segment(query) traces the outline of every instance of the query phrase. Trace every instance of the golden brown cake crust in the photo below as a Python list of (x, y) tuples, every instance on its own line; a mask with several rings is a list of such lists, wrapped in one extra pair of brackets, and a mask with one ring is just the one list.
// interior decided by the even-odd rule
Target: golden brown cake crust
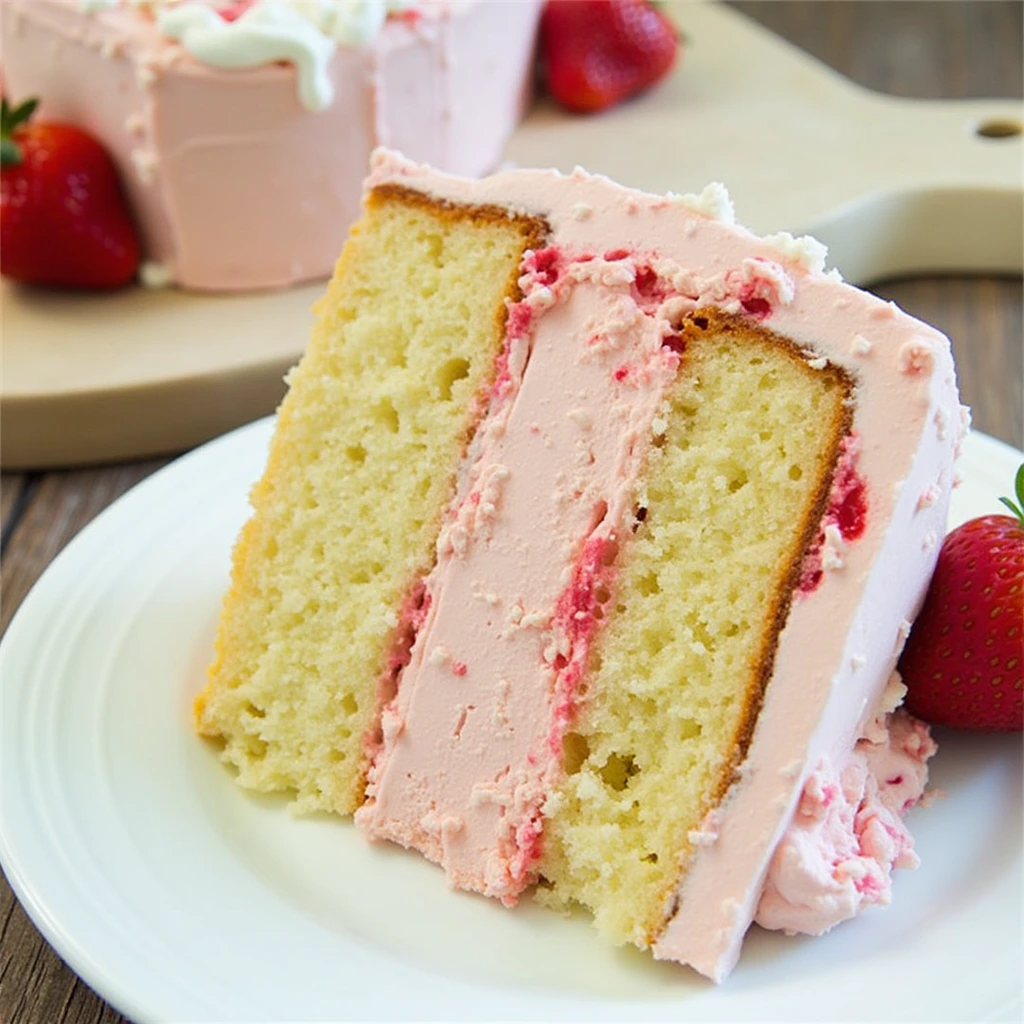
[(516, 223), (523, 226), (527, 249), (541, 248), (550, 234), (550, 227), (544, 218), (522, 212), (516, 213), (506, 207), (483, 204), (460, 204), (407, 187), (392, 183), (385, 183), (375, 187), (370, 191), (366, 201), (368, 207), (382, 201), (395, 200), (427, 209), (440, 219), (452, 219), (469, 220), (480, 225)]
[[(832, 468), (820, 479), (814, 499), (796, 532), (798, 556), (793, 559), (785, 579), (770, 599), (770, 614), (765, 618), (766, 627), (761, 639), (761, 648), (757, 663), (756, 684), (747, 692), (731, 756), (712, 796), (711, 806), (718, 806), (735, 780), (737, 771), (748, 751), (772, 673), (778, 638), (785, 624), (800, 577), (802, 562), (815, 539), (826, 509), (842, 442), (850, 432), (853, 418), (852, 395), (855, 381), (846, 370), (829, 363), (823, 370), (813, 371), (831, 376), (845, 395), (839, 418), (824, 427), (829, 430), (827, 463)], [(795, 362), (806, 365), (807, 356), (792, 340), (753, 323), (748, 319), (710, 307), (696, 310), (685, 319), (681, 330), (684, 363), (686, 347), (706, 332), (734, 338), (739, 342), (752, 337), (770, 341), (779, 351)]]

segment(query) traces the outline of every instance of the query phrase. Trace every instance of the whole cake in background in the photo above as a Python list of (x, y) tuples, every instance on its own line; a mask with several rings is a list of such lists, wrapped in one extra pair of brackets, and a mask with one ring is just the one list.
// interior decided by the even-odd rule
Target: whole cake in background
[(816, 933), (889, 896), (891, 869), (917, 863), (901, 816), (922, 796), (932, 744), (927, 727), (897, 708), (903, 691), (893, 668), (928, 583), (944, 528), (955, 455), (966, 427), (947, 340), (933, 329), (823, 270), (824, 250), (811, 239), (758, 238), (738, 227), (720, 185), (697, 196), (651, 196), (581, 172), (511, 171), (470, 182), (381, 151), (366, 184), (364, 215), (347, 243), (279, 415), (265, 474), (252, 493), (254, 513), (239, 539), (208, 686), (195, 702), (199, 732), (215, 739), (247, 788), (294, 791), (296, 808), (352, 814), (366, 834), (412, 846), (443, 866), (452, 884), (513, 903), (532, 886), (547, 904), (587, 906), (607, 939), (645, 947), (720, 980), (731, 970), (754, 916), (767, 926)]
[(4, 89), (14, 103), (33, 95), (41, 98), (39, 118), (79, 125), (106, 146), (116, 165), (141, 237), (144, 283), (213, 291), (273, 288), (329, 276), (342, 241), (359, 212), (360, 187), (374, 147), (385, 144), (456, 173), (473, 176), (493, 170), (526, 105), (533, 77), (533, 47), (541, 0), (501, 3), (467, 0), (0, 0)]

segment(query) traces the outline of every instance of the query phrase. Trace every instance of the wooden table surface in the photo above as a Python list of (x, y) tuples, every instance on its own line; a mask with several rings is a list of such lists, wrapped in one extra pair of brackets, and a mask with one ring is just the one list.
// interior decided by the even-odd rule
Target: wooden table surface
[[(1022, 3), (987, 0), (968, 2), (830, 2), (777, 0), (773, 2), (738, 2), (733, 5), (805, 48), (862, 85), (912, 98), (1022, 97)], [(977, 276), (909, 279), (874, 283), (873, 290), (944, 331), (953, 341), (963, 400), (973, 407), (975, 428), (1021, 448), (1024, 444), (1024, 357), (1021, 280)], [(0, 507), (3, 588), (0, 627), (4, 631), (29, 589), (61, 549), (94, 516), (139, 481), (170, 461), (160, 459), (73, 471), (3, 474)], [(0, 1024), (120, 1024), (126, 1019), (96, 995), (64, 965), (27, 918), (4, 879), (0, 877)]]

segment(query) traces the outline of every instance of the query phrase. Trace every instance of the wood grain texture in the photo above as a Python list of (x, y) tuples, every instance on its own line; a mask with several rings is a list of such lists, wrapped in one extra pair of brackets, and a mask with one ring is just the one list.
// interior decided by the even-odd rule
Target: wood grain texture
[[(776, 0), (769, 3), (738, 2), (732, 5), (795, 42), (864, 86), (905, 96), (927, 98), (1020, 97), (1022, 90), (1022, 2), (888, 2)], [(873, 290), (947, 333), (953, 342), (964, 400), (973, 406), (975, 427), (1017, 446), (1024, 444), (1024, 335), (1021, 281), (990, 278), (929, 278), (878, 283)], [(4, 476), (0, 493), (0, 522), (5, 540), (2, 567), (4, 586), (0, 625), (4, 630), (29, 588), (71, 538), (114, 499), (165, 462), (155, 461), (71, 472)], [(64, 965), (23, 913), (5, 880), (0, 880), (0, 1024), (123, 1024), (127, 1020), (97, 996)]]
[(12, 525), (19, 517), (28, 497), (28, 477), (24, 474), (12, 474), (4, 474), (0, 482), (0, 550), (6, 547), (8, 536), (8, 524)]
[(1020, 2), (991, 2), (987, 0), (911, 0), (806, 2), (779, 0), (737, 0), (729, 5), (765, 25), (865, 87), (899, 96), (924, 99), (1019, 98), (1024, 87), (1021, 53), (1024, 7)]
[(1024, 323), (1021, 316), (1024, 298), (1020, 281), (994, 279), (921, 278), (878, 283), (871, 289), (884, 298), (893, 300), (905, 310), (943, 331), (951, 339), (962, 401), (972, 408), (973, 428), (1020, 448), (1024, 447)]
[(31, 496), (7, 530), (7, 548), (3, 562), (4, 600), (0, 615), (0, 629), (5, 630), (14, 612), (41, 573), (74, 535), (102, 510), (146, 476), (167, 463), (165, 459), (61, 473), (55, 472), (30, 476), (24, 488)]

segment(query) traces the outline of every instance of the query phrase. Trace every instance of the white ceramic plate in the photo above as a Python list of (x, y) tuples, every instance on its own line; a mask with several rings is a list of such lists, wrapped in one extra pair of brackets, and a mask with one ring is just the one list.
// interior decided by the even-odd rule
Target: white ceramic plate
[[(202, 683), (234, 536), (247, 514), (246, 491), (261, 470), (271, 423), (263, 420), (201, 448), (146, 480), (91, 523), (53, 563), (20, 609), (1, 648), (2, 685), (0, 858), (12, 885), (41, 931), (89, 984), (135, 1021), (267, 1021), (345, 1019), (441, 1019), (938, 1020), (1021, 1019), (1021, 765), (1019, 737), (942, 736), (932, 780), (948, 794), (931, 808), (911, 812), (923, 868), (898, 878), (894, 906), (873, 909), (819, 941), (753, 931), (736, 972), (718, 989), (680, 967), (601, 945), (584, 920), (564, 920), (526, 902), (513, 913), (481, 898), (447, 891), (442, 873), (413, 854), (367, 845), (351, 826), (331, 817), (294, 819), (281, 801), (247, 796), (190, 727), (190, 700)], [(969, 439), (961, 466), (965, 484), (955, 492), (954, 520), (999, 508), (995, 497), (1008, 489), (1021, 454), (977, 433)]]

